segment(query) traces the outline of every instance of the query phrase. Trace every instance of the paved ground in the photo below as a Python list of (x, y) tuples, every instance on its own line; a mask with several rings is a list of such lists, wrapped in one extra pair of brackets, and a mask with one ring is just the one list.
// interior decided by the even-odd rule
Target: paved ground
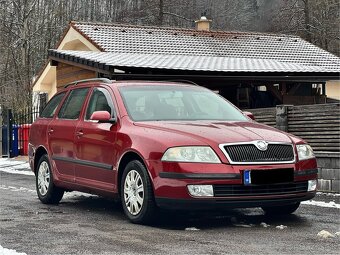
[[(265, 217), (260, 209), (232, 210), (222, 213), (212, 213), (203, 215), (193, 214), (185, 214), (173, 212), (162, 213), (158, 222), (152, 226), (144, 226), (132, 224), (125, 219), (120, 205), (108, 199), (76, 193), (68, 193), (59, 206), (50, 206), (41, 204), (37, 198), (34, 185), (34, 176), (15, 173), (28, 170), (19, 164), (8, 166), (8, 161), (0, 161), (0, 255), (2, 247), (30, 254), (182, 254), (338, 254), (340, 236), (325, 239), (316, 236), (322, 230), (326, 230), (333, 234), (340, 231), (339, 210), (339, 196), (323, 195), (318, 195), (317, 200), (309, 204), (303, 204), (294, 215), (282, 217)], [(260, 226), (262, 222), (271, 225), (267, 227)], [(275, 227), (280, 225), (284, 225), (283, 230)]]

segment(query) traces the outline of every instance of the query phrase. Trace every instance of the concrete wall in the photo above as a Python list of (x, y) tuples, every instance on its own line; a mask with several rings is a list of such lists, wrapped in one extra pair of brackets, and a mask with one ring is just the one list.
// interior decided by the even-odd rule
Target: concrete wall
[(319, 170), (318, 190), (320, 191), (327, 192), (335, 192), (340, 193), (340, 153), (322, 152), (321, 152), (316, 153), (316, 154)]

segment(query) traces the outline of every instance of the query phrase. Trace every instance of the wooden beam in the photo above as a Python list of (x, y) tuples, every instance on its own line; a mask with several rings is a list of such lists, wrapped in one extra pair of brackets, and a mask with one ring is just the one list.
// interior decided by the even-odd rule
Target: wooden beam
[(109, 71), (98, 68), (91, 67), (87, 65), (81, 64), (75, 62), (62, 59), (57, 58), (50, 56), (50, 58), (53, 62), (54, 61), (67, 64), (72, 66), (76, 66), (81, 68), (93, 71), (106, 74), (112, 74)]
[(281, 102), (282, 102), (283, 98), (281, 93), (280, 92), (277, 88), (272, 85), (274, 84), (270, 84), (266, 85), (267, 90), (271, 92), (274, 96), (276, 98)]
[(326, 96), (326, 88), (325, 83), (322, 83), (322, 95)]
[(288, 92), (289, 95), (295, 95), (296, 91), (300, 88), (301, 84), (300, 83), (298, 84), (293, 86)]
[(284, 95), (288, 94), (287, 93), (287, 89), (286, 82), (283, 82), (281, 83), (282, 87), (281, 94)]

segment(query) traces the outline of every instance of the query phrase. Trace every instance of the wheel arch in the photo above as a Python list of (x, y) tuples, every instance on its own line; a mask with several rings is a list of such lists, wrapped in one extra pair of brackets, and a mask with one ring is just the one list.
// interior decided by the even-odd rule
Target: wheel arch
[(34, 159), (34, 173), (36, 173), (37, 169), (36, 170), (37, 166), (37, 165), (41, 157), (46, 154), (47, 156), (48, 154), (48, 153), (45, 147), (44, 146), (40, 146), (35, 152)]
[(127, 164), (133, 160), (137, 160), (141, 162), (144, 166), (146, 169), (150, 179), (153, 190), (154, 190), (154, 186), (153, 184), (152, 177), (146, 163), (144, 159), (138, 152), (134, 151), (128, 151), (124, 153), (120, 160), (118, 165), (117, 184), (117, 188), (119, 196), (121, 195), (121, 190), (120, 190), (123, 172)]

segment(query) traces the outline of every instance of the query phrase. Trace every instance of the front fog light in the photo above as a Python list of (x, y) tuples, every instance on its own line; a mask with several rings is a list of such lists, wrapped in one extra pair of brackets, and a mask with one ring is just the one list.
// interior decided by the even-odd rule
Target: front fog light
[(308, 183), (308, 191), (315, 191), (317, 186), (317, 180), (309, 180)]
[(191, 195), (195, 197), (212, 197), (213, 195), (213, 186), (211, 185), (188, 185), (188, 190), (190, 194)]

